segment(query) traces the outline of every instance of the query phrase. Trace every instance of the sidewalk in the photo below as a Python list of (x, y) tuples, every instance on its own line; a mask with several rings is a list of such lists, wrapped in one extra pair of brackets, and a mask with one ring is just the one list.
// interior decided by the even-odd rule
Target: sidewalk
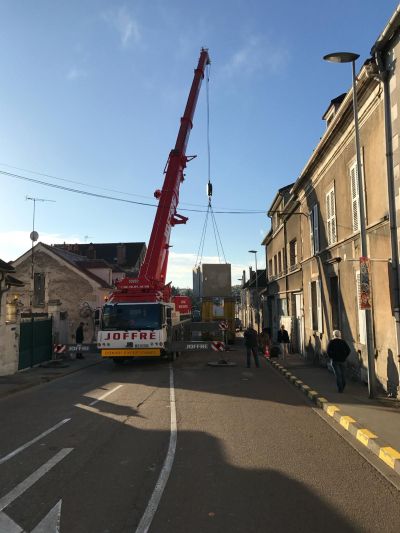
[(291, 354), (283, 361), (279, 359), (270, 359), (271, 364), (296, 386), (302, 390), (305, 394), (358, 440), (367, 447), (400, 475), (400, 400), (387, 398), (383, 394), (372, 400), (368, 399), (368, 386), (360, 382), (348, 379), (344, 393), (338, 393), (334, 374), (321, 366), (316, 366), (306, 360), (298, 354)]
[(24, 370), (12, 375), (0, 376), (0, 399), (9, 395), (26, 389), (78, 371), (82, 369), (99, 363), (104, 361), (98, 353), (85, 353), (84, 359), (58, 360), (54, 360), (42, 363), (42, 365)]

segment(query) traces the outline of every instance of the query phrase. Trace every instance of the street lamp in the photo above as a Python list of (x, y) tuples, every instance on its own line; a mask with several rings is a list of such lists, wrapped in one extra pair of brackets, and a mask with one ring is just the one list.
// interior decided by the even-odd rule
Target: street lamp
[[(352, 63), (352, 78), (353, 106), (355, 137), (357, 176), (359, 195), (360, 225), (361, 257), (368, 258), (366, 228), (365, 214), (364, 191), (362, 175), (360, 142), (356, 82), (355, 62), (359, 57), (359, 55), (351, 52), (338, 52), (325, 55), (324, 60), (336, 63)], [(376, 385), (375, 366), (375, 360), (373, 346), (373, 338), (371, 309), (366, 308), (365, 310), (366, 316), (366, 342), (368, 358), (368, 382), (369, 398), (374, 398)]]
[(256, 316), (257, 328), (257, 332), (260, 333), (260, 323), (259, 302), (258, 281), (257, 259), (257, 251), (255, 250), (250, 250), (247, 252), (254, 254), (255, 258), (255, 270), (256, 290)]

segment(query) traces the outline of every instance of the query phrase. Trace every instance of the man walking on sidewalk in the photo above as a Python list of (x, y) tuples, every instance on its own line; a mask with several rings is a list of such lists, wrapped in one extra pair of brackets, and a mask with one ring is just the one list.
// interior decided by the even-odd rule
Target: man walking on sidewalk
[(336, 378), (338, 390), (341, 393), (344, 389), (346, 384), (345, 377), (345, 362), (351, 350), (347, 342), (341, 339), (341, 332), (338, 330), (333, 330), (333, 338), (329, 341), (327, 349), (328, 356), (330, 357)]
[(283, 324), (282, 324), (280, 329), (278, 332), (277, 340), (280, 345), (282, 358), (283, 360), (286, 358), (284, 357), (288, 355), (288, 347), (290, 342), (289, 335)]
[(260, 366), (258, 354), (258, 334), (253, 328), (251, 322), (248, 327), (244, 333), (244, 339), (246, 348), (247, 360), (247, 368), (250, 368), (251, 364), (251, 354), (253, 354), (255, 365), (258, 369)]

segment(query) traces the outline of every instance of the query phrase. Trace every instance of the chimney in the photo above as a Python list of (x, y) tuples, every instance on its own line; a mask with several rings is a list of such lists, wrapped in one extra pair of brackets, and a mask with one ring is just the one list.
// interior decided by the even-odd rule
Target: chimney
[(126, 263), (126, 248), (125, 244), (122, 243), (117, 245), (117, 264), (120, 265), (125, 265)]

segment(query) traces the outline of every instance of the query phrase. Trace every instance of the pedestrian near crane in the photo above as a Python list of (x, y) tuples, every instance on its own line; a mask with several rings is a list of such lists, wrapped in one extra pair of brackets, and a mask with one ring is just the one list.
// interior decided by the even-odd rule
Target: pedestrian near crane
[(255, 365), (258, 369), (260, 366), (258, 354), (258, 335), (252, 324), (250, 323), (248, 327), (244, 333), (244, 339), (246, 348), (247, 362), (247, 368), (250, 368), (251, 364), (251, 356), (253, 354)]
[(283, 360), (286, 358), (284, 357), (288, 355), (288, 348), (290, 341), (289, 335), (283, 324), (282, 324), (280, 329), (278, 332), (277, 340), (280, 345), (281, 349), (281, 355)]
[(84, 357), (82, 353), (82, 349), (81, 344), (83, 343), (84, 339), (84, 333), (83, 328), (84, 324), (85, 323), (81, 322), (76, 330), (75, 338), (77, 346), (76, 347), (77, 351), (76, 358), (79, 359), (84, 359)]
[(341, 332), (338, 330), (333, 330), (333, 338), (329, 341), (327, 349), (327, 353), (331, 360), (333, 369), (336, 377), (338, 391), (342, 393), (344, 389), (346, 384), (345, 375), (345, 362), (347, 358), (351, 351), (349, 346), (346, 341), (341, 338)]

